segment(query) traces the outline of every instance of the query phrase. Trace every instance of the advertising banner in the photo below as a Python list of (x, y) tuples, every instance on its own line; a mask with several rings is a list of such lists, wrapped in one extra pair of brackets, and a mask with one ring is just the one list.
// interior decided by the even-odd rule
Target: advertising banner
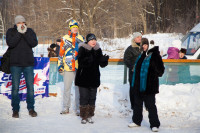
[[(34, 70), (34, 94), (35, 96), (42, 95), (42, 97), (48, 97), (49, 89), (49, 74), (50, 62), (48, 57), (35, 57), (34, 59), (35, 63)], [(7, 96), (10, 100), (11, 98), (12, 82), (12, 78), (11, 74), (6, 74), (0, 71), (0, 93)], [(22, 101), (26, 100), (26, 93), (27, 89), (25, 79), (23, 73), (22, 74), (20, 80), (19, 90), (20, 100)]]

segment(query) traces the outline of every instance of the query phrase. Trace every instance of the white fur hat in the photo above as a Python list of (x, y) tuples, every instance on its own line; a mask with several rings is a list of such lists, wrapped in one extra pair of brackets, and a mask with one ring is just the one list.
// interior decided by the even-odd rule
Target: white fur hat
[(180, 51), (181, 48), (181, 44), (183, 43), (179, 40), (175, 40), (172, 42), (172, 46), (178, 48)]

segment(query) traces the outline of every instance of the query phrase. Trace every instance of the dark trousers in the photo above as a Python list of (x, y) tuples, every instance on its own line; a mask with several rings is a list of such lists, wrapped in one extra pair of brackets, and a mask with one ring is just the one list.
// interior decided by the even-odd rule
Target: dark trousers
[(25, 67), (12, 66), (10, 67), (12, 78), (12, 94), (11, 92), (12, 99), (11, 103), (12, 107), (12, 110), (15, 111), (19, 111), (20, 107), (19, 105), (20, 103), (19, 90), (20, 80), (22, 75), (22, 71), (23, 72), (25, 79), (27, 90), (26, 103), (27, 101), (27, 108), (28, 110), (33, 109), (34, 109), (34, 102), (35, 104), (34, 95), (34, 77), (33, 66)]
[(132, 81), (133, 73), (129, 68), (129, 83), (130, 87), (129, 94), (131, 106), (132, 111), (133, 110), (134, 104), (134, 98), (133, 94), (134, 94), (132, 86), (131, 88)]
[(94, 88), (91, 87), (87, 88), (83, 87), (79, 87), (80, 97), (80, 105), (83, 105), (81, 106), (85, 105), (89, 105), (94, 106), (95, 104), (96, 98), (97, 88), (96, 87)]
[(159, 129), (160, 123), (160, 122), (158, 118), (157, 112), (157, 108), (155, 104), (155, 94), (140, 96), (136, 94), (138, 93), (135, 93), (134, 96), (134, 100), (133, 115), (132, 119), (135, 124), (140, 125), (141, 125), (141, 124), (143, 117), (143, 113), (142, 115), (143, 109), (143, 101), (144, 103), (146, 108), (149, 113), (148, 118), (149, 116), (150, 128), (154, 127), (158, 127)]
[(130, 83), (129, 97), (130, 97), (131, 108), (133, 111), (134, 105), (134, 98), (133, 93), (134, 95), (133, 91), (133, 87), (132, 89), (131, 85)]

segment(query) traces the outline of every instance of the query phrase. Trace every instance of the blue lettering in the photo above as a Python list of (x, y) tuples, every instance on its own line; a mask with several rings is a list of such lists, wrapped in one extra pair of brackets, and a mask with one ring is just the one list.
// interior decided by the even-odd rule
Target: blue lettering
[(9, 80), (12, 80), (12, 77), (10, 73)]
[(0, 79), (3, 81), (7, 81), (8, 79), (8, 74), (6, 74), (4, 73), (2, 78)]

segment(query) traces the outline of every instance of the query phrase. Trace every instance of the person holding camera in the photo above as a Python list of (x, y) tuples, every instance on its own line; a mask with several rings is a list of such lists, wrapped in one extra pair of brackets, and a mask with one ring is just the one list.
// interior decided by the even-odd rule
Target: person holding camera
[(103, 55), (100, 47), (96, 40), (96, 36), (95, 35), (90, 33), (86, 37), (86, 43), (82, 43), (79, 45), (78, 60), (79, 65), (78, 68), (75, 79), (75, 85), (79, 86), (80, 98), (80, 117), (82, 118), (81, 122), (82, 124), (86, 124), (87, 122), (92, 123), (93, 123), (92, 117), (94, 116), (97, 88), (99, 87), (100, 83), (100, 73), (99, 66), (104, 67), (108, 65), (108, 61), (109, 57), (108, 55)]
[(10, 49), (10, 68), (12, 79), (12, 87), (11, 98), (12, 96), (11, 104), (13, 112), (12, 117), (17, 118), (19, 118), (19, 112), (20, 108), (19, 103), (20, 105), (19, 89), (20, 83), (21, 73), (23, 73), (25, 78), (27, 90), (26, 103), (27, 101), (27, 107), (30, 116), (34, 117), (38, 116), (34, 109), (35, 100), (34, 99), (34, 74), (33, 70), (34, 68), (34, 58), (32, 48), (38, 45), (38, 43), (37, 38), (35, 33), (31, 28), (27, 28), (26, 22), (24, 17), (20, 15), (19, 15), (15, 17), (15, 23), (14, 28), (9, 28), (6, 34), (6, 42)]

